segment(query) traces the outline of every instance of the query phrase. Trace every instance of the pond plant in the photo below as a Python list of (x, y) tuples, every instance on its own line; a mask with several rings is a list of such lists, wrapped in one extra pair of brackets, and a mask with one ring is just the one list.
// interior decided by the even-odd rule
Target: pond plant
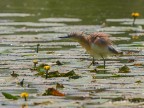
[(37, 64), (38, 64), (38, 60), (33, 60), (34, 65), (34, 69), (35, 69)]
[(130, 15), (133, 17), (133, 21), (132, 25), (134, 26), (135, 24), (136, 18), (140, 16), (140, 14), (138, 12), (134, 12)]
[(36, 52), (38, 53), (39, 52), (39, 48), (40, 44), (37, 44)]
[(20, 95), (21, 98), (25, 98), (24, 99), (26, 102), (29, 95), (27, 92), (22, 92)]
[(44, 66), (44, 68), (46, 71), (46, 80), (48, 77), (48, 71), (50, 68), (50, 66)]

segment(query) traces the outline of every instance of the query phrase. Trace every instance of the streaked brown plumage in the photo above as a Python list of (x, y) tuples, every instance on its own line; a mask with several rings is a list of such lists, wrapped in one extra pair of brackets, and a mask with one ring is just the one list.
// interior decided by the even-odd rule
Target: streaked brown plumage
[[(70, 33), (68, 36), (64, 37), (60, 37), (63, 38), (71, 38), (79, 42), (82, 47), (85, 48), (88, 53), (94, 58), (101, 58), (99, 57), (103, 58), (104, 62), (104, 68), (105, 66), (105, 57), (106, 57), (112, 54), (117, 54), (121, 53), (119, 52), (115, 49), (114, 48), (112, 45), (112, 41), (109, 39), (109, 35), (105, 33), (101, 32), (95, 32), (91, 34), (87, 35), (85, 33), (81, 32), (72, 32), (74, 33)], [(94, 63), (94, 59), (93, 59), (93, 62), (91, 63)]]

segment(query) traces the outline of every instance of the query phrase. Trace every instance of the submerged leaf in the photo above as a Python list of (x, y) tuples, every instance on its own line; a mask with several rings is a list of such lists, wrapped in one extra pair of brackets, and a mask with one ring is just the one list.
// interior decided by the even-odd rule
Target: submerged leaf
[(6, 97), (4, 98), (16, 100), (19, 98), (16, 96), (14, 96), (8, 93), (4, 92), (2, 92), (2, 95)]
[(52, 104), (52, 102), (50, 101), (46, 101), (42, 102), (35, 102), (32, 104), (37, 105), (45, 105)]

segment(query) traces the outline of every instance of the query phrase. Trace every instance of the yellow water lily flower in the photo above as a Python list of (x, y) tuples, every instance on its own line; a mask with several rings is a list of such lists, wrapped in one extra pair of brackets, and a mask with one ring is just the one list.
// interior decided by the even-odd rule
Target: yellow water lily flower
[(22, 92), (20, 95), (20, 97), (24, 98), (25, 100), (26, 101), (29, 95), (27, 92)]
[(50, 68), (50, 66), (44, 66), (45, 71), (46, 70), (49, 70)]
[(38, 64), (38, 60), (33, 60), (33, 63)]
[(130, 15), (133, 17), (139, 17), (141, 15), (137, 12), (135, 12), (134, 14), (134, 12)]

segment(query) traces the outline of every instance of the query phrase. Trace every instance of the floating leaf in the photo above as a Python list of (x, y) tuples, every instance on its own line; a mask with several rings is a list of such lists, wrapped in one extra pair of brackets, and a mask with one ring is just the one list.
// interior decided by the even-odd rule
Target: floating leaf
[(72, 76), (70, 76), (69, 79), (77, 79), (81, 77), (82, 76), (76, 75)]
[[(47, 78), (58, 77), (70, 77), (74, 79), (76, 79), (80, 77), (81, 76), (78, 76), (73, 70), (71, 71), (70, 71), (66, 73), (61, 73), (58, 71), (48, 72), (48, 74)], [(45, 77), (45, 70), (42, 69), (44, 68), (39, 68), (38, 73), (34, 75), (39, 76), (46, 78)]]
[(56, 86), (57, 90), (59, 88), (64, 88), (63, 84), (57, 83)]
[(113, 98), (112, 101), (113, 102), (118, 101), (122, 101), (126, 99), (123, 97), (115, 97), (117, 98)]
[(59, 60), (55, 62), (57, 63), (55, 64), (59, 65), (63, 65)]
[(144, 102), (144, 98), (131, 98), (133, 99), (127, 99), (131, 102), (138, 103), (140, 102)]
[(104, 69), (104, 66), (102, 65), (98, 66), (97, 67), (97, 68)]
[(134, 66), (142, 66), (142, 63), (135, 63)]
[(119, 68), (119, 73), (129, 73), (130, 72), (130, 68), (127, 66), (125, 65)]
[(20, 75), (18, 74), (17, 74), (13, 71), (11, 74), (12, 77), (18, 77)]
[(134, 82), (137, 83), (139, 84), (143, 82), (141, 80), (137, 80), (137, 81)]
[(63, 73), (62, 76), (64, 77), (68, 77), (75, 76), (76, 75), (74, 71), (72, 70), (66, 73)]
[(4, 92), (2, 92), (2, 95), (6, 97), (4, 98), (16, 100), (19, 98), (16, 96), (14, 96), (8, 93)]
[(53, 88), (48, 88), (47, 91), (46, 89), (44, 94), (43, 92), (43, 96), (51, 95), (56, 96), (64, 96), (66, 95)]
[(121, 75), (117, 74), (113, 74), (112, 77), (123, 77)]

